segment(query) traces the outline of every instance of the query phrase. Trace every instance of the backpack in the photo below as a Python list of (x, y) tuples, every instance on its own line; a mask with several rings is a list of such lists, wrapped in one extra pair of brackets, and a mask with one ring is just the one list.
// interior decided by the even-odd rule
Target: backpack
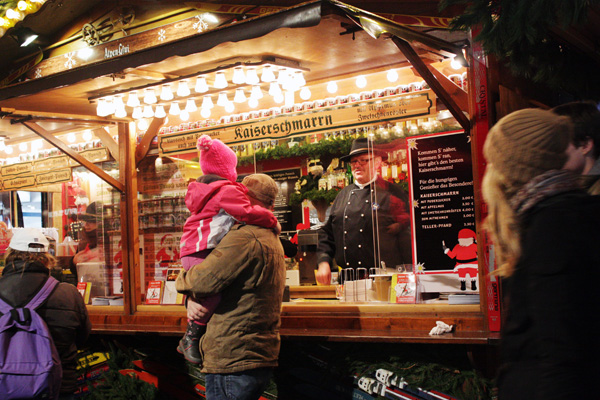
[(58, 399), (62, 377), (62, 365), (56, 348), (47, 326), (36, 310), (51, 294), (58, 282), (55, 278), (49, 277), (44, 285), (24, 308), (14, 308), (0, 298), (0, 312), (4, 315), (0, 316), (0, 396), (3, 400), (36, 398), (45, 399)]

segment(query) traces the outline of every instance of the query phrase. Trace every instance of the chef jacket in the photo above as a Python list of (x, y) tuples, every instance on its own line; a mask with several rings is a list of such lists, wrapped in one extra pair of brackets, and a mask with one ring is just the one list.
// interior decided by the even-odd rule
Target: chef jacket
[[(382, 267), (382, 262), (389, 268), (393, 268), (397, 265), (411, 262), (409, 217), (407, 195), (399, 186), (386, 181), (379, 177), (362, 188), (354, 183), (343, 188), (337, 196), (333, 203), (328, 220), (319, 231), (318, 262), (327, 261), (331, 267), (334, 257), (338, 266), (344, 268), (367, 268)], [(396, 234), (387, 232), (388, 227), (395, 223), (400, 223), (400, 231)]]

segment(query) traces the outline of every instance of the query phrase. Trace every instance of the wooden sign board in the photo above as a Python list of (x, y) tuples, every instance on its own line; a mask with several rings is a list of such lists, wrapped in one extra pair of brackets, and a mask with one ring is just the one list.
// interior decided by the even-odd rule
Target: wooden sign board
[(197, 130), (158, 135), (158, 146), (160, 155), (169, 155), (187, 153), (196, 151), (196, 142), (198, 137), (205, 134), (229, 144), (233, 144), (265, 140), (280, 139), (335, 130), (378, 124), (404, 119), (421, 117), (429, 115), (435, 111), (435, 98), (431, 90), (427, 90), (394, 96), (389, 96), (367, 101), (327, 107), (322, 107), (295, 113), (281, 114), (265, 118), (249, 120), (201, 128)]

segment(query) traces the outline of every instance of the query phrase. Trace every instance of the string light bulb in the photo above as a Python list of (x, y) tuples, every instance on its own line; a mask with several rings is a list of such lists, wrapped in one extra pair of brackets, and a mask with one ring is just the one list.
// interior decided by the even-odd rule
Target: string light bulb
[(227, 87), (228, 85), (225, 75), (226, 74), (222, 71), (218, 71), (215, 76), (215, 78), (214, 87), (218, 89), (222, 89)]
[(194, 99), (188, 99), (186, 103), (186, 105), (185, 109), (188, 113), (192, 113), (196, 111), (198, 109)]
[(179, 81), (177, 92), (177, 96), (182, 97), (186, 97), (190, 95), (190, 90), (186, 79)]
[(305, 101), (310, 99), (312, 94), (309, 88), (305, 86), (300, 91), (299, 95), (302, 100), (306, 100)]
[(92, 140), (92, 134), (91, 130), (87, 129), (85, 130), (84, 131), (82, 137), (84, 141), (88, 142)]
[(157, 105), (156, 108), (154, 115), (157, 118), (164, 118), (166, 117), (166, 113), (164, 107), (161, 105)]
[(127, 106), (132, 107), (132, 108), (140, 106), (140, 103), (137, 91), (133, 91), (128, 94)]
[(211, 113), (211, 112), (210, 108), (202, 108), (201, 111), (201, 116), (206, 119), (210, 117)]
[(144, 105), (142, 116), (143, 114), (143, 118), (150, 118), (154, 117), (154, 112), (151, 105), (146, 105), (145, 107)]
[(338, 88), (337, 83), (334, 81), (329, 81), (327, 85), (327, 91), (332, 94), (337, 92)]
[(161, 90), (160, 99), (166, 101), (172, 100), (174, 97), (171, 89), (171, 85), (170, 84), (167, 84), (163, 85)]
[(227, 97), (227, 93), (225, 92), (220, 92), (218, 96), (217, 103), (218, 106), (225, 107), (229, 101)]
[(389, 82), (395, 82), (397, 81), (399, 76), (397, 71), (394, 69), (390, 69), (387, 73), (387, 78)]
[(237, 89), (236, 90), (235, 95), (233, 101), (237, 103), (242, 103), (246, 101), (246, 97), (244, 92), (243, 89), (239, 88)]
[(209, 88), (206, 81), (206, 77), (203, 75), (197, 78), (195, 87), (195, 91), (198, 93), (203, 93), (208, 92)]
[(235, 110), (235, 106), (233, 102), (228, 102), (224, 107), (226, 112), (231, 113)]
[(268, 65), (265, 65), (262, 72), (261, 79), (263, 82), (267, 82), (267, 83), (275, 81), (275, 77), (272, 66)]
[(152, 104), (157, 103), (157, 98), (155, 92), (153, 88), (148, 88), (146, 89), (145, 90), (145, 94), (143, 100), (144, 103), (147, 104)]
[(141, 105), (137, 107), (135, 107), (132, 113), (132, 118), (137, 120), (142, 118), (143, 117), (143, 113)]
[(209, 110), (214, 107), (214, 105), (212, 99), (210, 95), (205, 95), (202, 102), (201, 106), (202, 110)]
[(366, 87), (367, 83), (366, 77), (363, 75), (361, 75), (356, 78), (356, 85), (357, 87), (362, 89), (362, 88)]
[(250, 98), (258, 100), (262, 98), (263, 96), (262, 90), (261, 90), (260, 86), (256, 85), (254, 85), (251, 90)]
[(169, 114), (172, 115), (179, 115), (181, 111), (178, 103), (177, 102), (173, 102), (170, 107), (169, 110)]
[(258, 76), (257, 71), (255, 67), (249, 67), (246, 72), (246, 84), (251, 85), (257, 85), (260, 81), (259, 77)]
[(238, 85), (246, 82), (246, 78), (243, 67), (239, 66), (235, 67), (234, 66), (232, 81), (233, 83)]

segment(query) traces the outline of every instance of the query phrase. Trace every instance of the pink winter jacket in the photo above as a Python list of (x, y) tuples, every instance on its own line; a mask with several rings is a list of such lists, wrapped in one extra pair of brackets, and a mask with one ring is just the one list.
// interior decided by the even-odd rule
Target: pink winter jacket
[(186, 205), (191, 213), (184, 225), (180, 246), (180, 256), (186, 256), (204, 250), (214, 248), (236, 222), (271, 228), (276, 226), (277, 220), (271, 211), (259, 206), (252, 206), (246, 195), (248, 190), (244, 185), (226, 180), (219, 180), (209, 183), (193, 182), (189, 184), (185, 199)]

